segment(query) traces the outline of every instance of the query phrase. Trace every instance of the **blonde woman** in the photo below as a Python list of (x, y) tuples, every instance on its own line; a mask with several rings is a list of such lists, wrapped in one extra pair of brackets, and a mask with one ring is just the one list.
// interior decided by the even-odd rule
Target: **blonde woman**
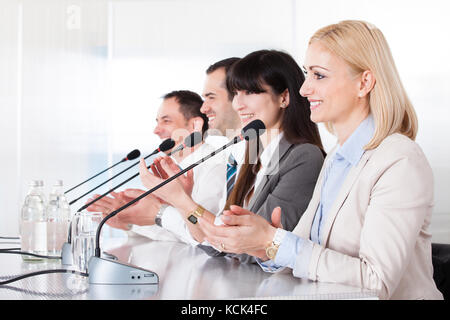
[(427, 160), (420, 147), (414, 142), (417, 132), (417, 120), (415, 112), (402, 85), (386, 40), (378, 28), (363, 21), (344, 21), (318, 30), (309, 41), (304, 68), (307, 76), (299, 92), (310, 101), (311, 120), (316, 123), (323, 122), (331, 132), (337, 136), (338, 143), (326, 158), (310, 203), (293, 232), (284, 231), (279, 223), (283, 208), (276, 208), (272, 214), (272, 224), (242, 207), (233, 206), (221, 217), (226, 226), (216, 226), (203, 219), (199, 220), (209, 242), (226, 248), (226, 252), (245, 253), (259, 257), (259, 262), (264, 270), (274, 272), (285, 267), (292, 268), (294, 276), (318, 281), (339, 283), (374, 290), (381, 299), (443, 299), (434, 282), (431, 255), (431, 236), (428, 231), (433, 204), (433, 175)]

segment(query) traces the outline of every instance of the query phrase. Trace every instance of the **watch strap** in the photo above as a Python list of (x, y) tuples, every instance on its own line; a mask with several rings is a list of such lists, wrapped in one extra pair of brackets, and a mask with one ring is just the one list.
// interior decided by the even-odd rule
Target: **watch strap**
[(205, 210), (202, 206), (198, 205), (197, 206), (192, 212), (191, 211), (187, 219), (192, 223), (195, 224), (198, 222), (198, 217), (202, 217)]
[(266, 249), (266, 256), (272, 260), (275, 260), (276, 255), (283, 239), (286, 234), (286, 230), (279, 228), (277, 228), (277, 229), (274, 236), (272, 240)]
[(165, 209), (169, 206), (166, 204), (162, 204), (159, 209), (157, 215), (155, 217), (155, 224), (161, 227), (162, 227), (162, 217), (164, 213)]

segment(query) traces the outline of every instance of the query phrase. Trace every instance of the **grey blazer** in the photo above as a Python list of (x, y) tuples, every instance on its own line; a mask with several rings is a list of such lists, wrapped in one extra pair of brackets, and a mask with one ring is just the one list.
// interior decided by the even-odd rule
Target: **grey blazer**
[[(270, 222), (273, 209), (280, 206), (282, 210), (281, 221), (284, 229), (290, 231), (294, 229), (308, 205), (312, 196), (314, 188), (323, 164), (324, 156), (318, 147), (308, 143), (295, 145), (290, 143), (283, 137), (280, 141), (278, 148), (274, 153), (268, 167), (271, 168), (263, 178), (255, 191), (246, 208), (247, 209), (263, 217)], [(244, 263), (252, 263), (256, 262), (255, 258), (246, 254), (225, 254), (228, 256), (237, 258)], [(217, 251), (210, 247), (211, 250), (201, 246), (210, 256), (220, 256)]]

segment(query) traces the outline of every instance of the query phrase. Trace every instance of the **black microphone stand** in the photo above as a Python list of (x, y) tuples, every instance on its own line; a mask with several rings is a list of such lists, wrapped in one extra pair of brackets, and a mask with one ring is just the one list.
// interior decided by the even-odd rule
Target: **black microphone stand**
[[(132, 160), (138, 157), (140, 154), (139, 150), (136, 149), (129, 153), (127, 157), (124, 158), (120, 161), (106, 169), (91, 177), (75, 186), (64, 192), (64, 194), (66, 194), (80, 186), (89, 181), (93, 179), (103, 173), (124, 162), (130, 160)], [(132, 158), (128, 159), (130, 156), (131, 154)]]
[[(255, 120), (242, 129), (242, 133), (220, 148), (214, 151), (210, 154), (187, 167), (131, 201), (107, 215), (100, 223), (97, 229), (96, 235), (94, 256), (90, 258), (88, 263), (89, 277), (89, 283), (94, 284), (157, 284), (159, 281), (158, 275), (154, 272), (133, 266), (129, 264), (121, 263), (103, 258), (101, 258), (100, 241), (100, 236), (103, 225), (110, 219), (123, 210), (134, 204), (155, 191), (207, 160), (229, 147), (245, 139), (248, 140), (259, 137), (265, 130), (265, 124), (260, 120)], [(256, 131), (254, 135), (248, 133), (253, 130)]]
[[(63, 244), (61, 254), (61, 260), (63, 265), (72, 265), (73, 263), (72, 250), (71, 239), (72, 225), (71, 221), (69, 225), (68, 236), (68, 240)], [(166, 151), (172, 149), (175, 143), (171, 138), (165, 140), (160, 144), (158, 148), (144, 158), (145, 159), (151, 156), (156, 154), (161, 151)], [(114, 178), (128, 170), (139, 163), (139, 161), (133, 164), (114, 176), (98, 186), (92, 189), (80, 197), (70, 202), (69, 205), (70, 205), (77, 201), (89, 193), (108, 182)], [(133, 151), (128, 155), (126, 159), (132, 155), (133, 160), (141, 154), (137, 149), (137, 153)], [(82, 210), (78, 210), (79, 213)]]
[[(232, 145), (242, 140), (243, 139), (242, 135), (235, 138), (225, 145), (204, 158), (201, 159), (187, 167), (171, 177), (162, 182), (128, 203), (107, 215), (100, 223), (97, 229), (95, 245), (96, 244), (94, 256), (90, 258), (88, 263), (89, 277), (89, 283), (98, 284), (130, 284), (140, 283), (153, 284), (159, 282), (157, 274), (151, 271), (125, 264), (103, 258), (100, 257), (100, 236), (102, 227), (109, 219), (113, 217), (121, 211), (127, 208), (178, 177)], [(138, 274), (140, 278), (136, 278)], [(146, 278), (148, 282), (144, 282)]]
[[(88, 194), (102, 186), (118, 176), (127, 171), (138, 164), (139, 164), (139, 160), (115, 175), (107, 180), (88, 191), (79, 197), (73, 200), (68, 204), (71, 205), (79, 200)], [(146, 156), (144, 159), (146, 159), (151, 156), (159, 152), (160, 151), (155, 152), (154, 150), (154, 152)]]
[[(170, 156), (177, 152), (181, 151), (182, 150), (186, 147), (193, 147), (202, 141), (201, 133), (199, 132), (194, 132), (187, 137), (186, 136), (184, 143), (171, 152), (170, 152), (168, 156)], [(135, 178), (139, 175), (139, 172), (107, 191), (103, 194), (82, 206), (77, 212), (80, 212), (104, 197), (113, 191), (130, 181)], [(149, 168), (151, 167), (151, 164), (146, 167)]]

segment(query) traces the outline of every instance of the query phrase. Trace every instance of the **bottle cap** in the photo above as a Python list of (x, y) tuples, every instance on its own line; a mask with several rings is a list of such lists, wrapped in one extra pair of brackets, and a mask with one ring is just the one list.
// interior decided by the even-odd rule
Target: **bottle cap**
[(54, 184), (54, 186), (60, 187), (61, 186), (62, 188), (63, 184), (63, 181), (61, 180), (56, 180)]
[(40, 180), (31, 180), (29, 184), (29, 186), (33, 187), (37, 187), (40, 186), (40, 182), (43, 182)]

